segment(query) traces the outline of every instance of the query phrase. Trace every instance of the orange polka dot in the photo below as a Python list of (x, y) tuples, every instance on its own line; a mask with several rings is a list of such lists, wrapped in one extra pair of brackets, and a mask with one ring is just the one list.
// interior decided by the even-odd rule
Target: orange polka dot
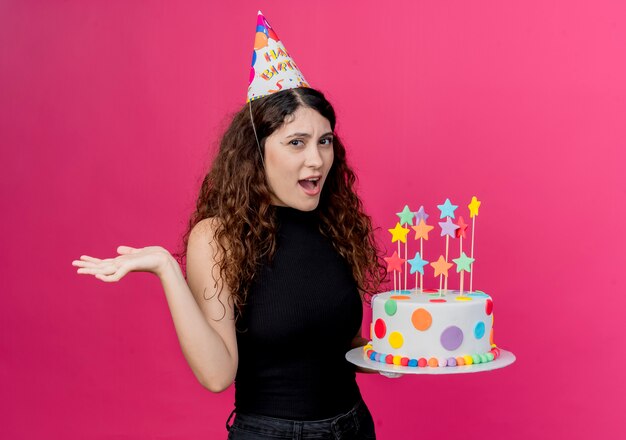
[(254, 50), (258, 50), (268, 45), (268, 39), (265, 33), (261, 32), (257, 32), (255, 35)]
[(428, 365), (431, 367), (438, 367), (438, 360), (435, 358), (433, 357), (428, 360)]
[(407, 300), (411, 298), (410, 296), (402, 295), (393, 295), (395, 296), (390, 296), (390, 299), (399, 300)]
[(413, 325), (417, 330), (421, 331), (425, 331), (431, 326), (432, 322), (432, 316), (427, 310), (422, 308), (418, 308), (413, 312), (411, 320)]

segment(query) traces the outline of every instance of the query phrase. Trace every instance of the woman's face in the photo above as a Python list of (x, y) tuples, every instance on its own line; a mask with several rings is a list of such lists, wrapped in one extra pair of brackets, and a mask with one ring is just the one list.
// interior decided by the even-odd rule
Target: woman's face
[(267, 138), (265, 144), (265, 161), (266, 175), (272, 194), (272, 203), (279, 206), (287, 206), (303, 211), (310, 211), (315, 209), (318, 205), (322, 188), (334, 159), (333, 144), (333, 135), (329, 121), (315, 110), (305, 107), (299, 107), (294, 114), (287, 118), (285, 123)]

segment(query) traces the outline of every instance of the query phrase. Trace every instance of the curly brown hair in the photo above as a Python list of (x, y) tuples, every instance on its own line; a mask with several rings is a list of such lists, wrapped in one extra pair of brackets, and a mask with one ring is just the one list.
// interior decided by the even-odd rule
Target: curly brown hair
[[(236, 318), (240, 315), (246, 302), (248, 290), (262, 265), (271, 260), (276, 250), (277, 225), (274, 207), (271, 202), (271, 191), (266, 180), (263, 163), (251, 121), (252, 116), (261, 149), (264, 150), (265, 140), (302, 106), (316, 110), (329, 121), (334, 132), (336, 121), (334, 109), (321, 92), (310, 88), (293, 88), (269, 95), (252, 102), (251, 107), (245, 106), (237, 113), (221, 139), (219, 151), (202, 183), (195, 210), (190, 219), (188, 228), (183, 238), (183, 250), (177, 257), (183, 266), (189, 236), (194, 226), (203, 219), (214, 218), (214, 240), (218, 244), (217, 262), (221, 278), (231, 289)], [(386, 273), (374, 239), (370, 217), (364, 213), (362, 203), (354, 189), (357, 178), (347, 163), (344, 145), (335, 132), (333, 142), (334, 160), (325, 183), (316, 212), (319, 217), (320, 232), (330, 240), (337, 251), (349, 264), (362, 297), (367, 303), (377, 290)]]

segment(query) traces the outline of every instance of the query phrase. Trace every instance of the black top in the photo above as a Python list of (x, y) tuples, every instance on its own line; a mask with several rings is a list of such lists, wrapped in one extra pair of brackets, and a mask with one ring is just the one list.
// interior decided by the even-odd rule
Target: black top
[(328, 418), (350, 410), (361, 396), (355, 378), (355, 367), (344, 358), (361, 324), (362, 308), (360, 297), (349, 265), (320, 233), (316, 211), (304, 212), (289, 208), (277, 207), (278, 230), (277, 239), (277, 250), (272, 263), (262, 267), (255, 283), (251, 286), (243, 313), (237, 324), (237, 338), (239, 358), (235, 387), (235, 404), (237, 411), (296, 420), (314, 420)]

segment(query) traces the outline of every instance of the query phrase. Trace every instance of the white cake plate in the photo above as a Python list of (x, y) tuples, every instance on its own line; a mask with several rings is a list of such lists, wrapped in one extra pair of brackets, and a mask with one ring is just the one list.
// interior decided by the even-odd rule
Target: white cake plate
[(451, 374), (472, 373), (489, 371), (505, 367), (510, 365), (517, 359), (512, 352), (500, 349), (500, 356), (496, 359), (490, 362), (485, 363), (450, 367), (412, 367), (395, 365), (373, 361), (367, 358), (364, 353), (363, 347), (357, 347), (346, 353), (346, 359), (350, 362), (360, 367), (375, 370), (381, 372), (407, 374)]

